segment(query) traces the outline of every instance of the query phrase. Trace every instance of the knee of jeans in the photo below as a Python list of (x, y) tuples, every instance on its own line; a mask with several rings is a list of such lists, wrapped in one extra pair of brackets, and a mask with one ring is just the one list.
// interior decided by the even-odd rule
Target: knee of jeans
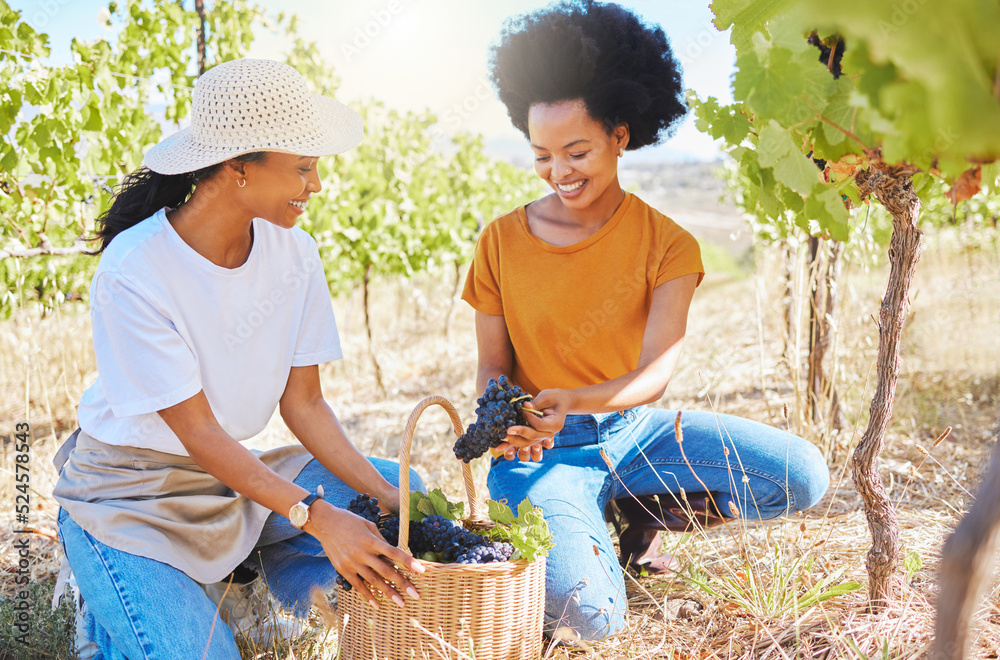
[(409, 487), (411, 491), (415, 491), (426, 492), (426, 488), (422, 479), (418, 473), (412, 468), (409, 469)]
[(791, 505), (795, 511), (804, 511), (819, 503), (827, 491), (830, 481), (830, 473), (822, 454), (817, 447), (805, 441), (804, 446), (797, 451), (794, 464), (790, 466), (787, 485), (792, 499)]
[(588, 612), (583, 607), (571, 612), (562, 612), (560, 617), (548, 617), (545, 633), (548, 637), (572, 643), (575, 639), (587, 642), (595, 642), (624, 631), (626, 622), (624, 612), (605, 608)]
[(807, 510), (820, 502), (827, 491), (830, 483), (830, 477), (829, 470), (825, 463), (821, 460), (814, 464), (812, 470), (806, 474), (799, 484), (800, 493), (796, 493), (796, 509), (801, 510)]
[(591, 642), (599, 641), (605, 638), (622, 632), (625, 628), (625, 618), (623, 614), (617, 612), (613, 612), (593, 617), (588, 621), (589, 625), (581, 628), (578, 633), (583, 640)]

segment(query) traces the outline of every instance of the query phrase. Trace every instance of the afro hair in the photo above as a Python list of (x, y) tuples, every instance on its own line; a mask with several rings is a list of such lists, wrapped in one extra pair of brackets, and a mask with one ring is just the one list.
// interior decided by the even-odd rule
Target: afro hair
[(680, 67), (661, 27), (644, 25), (638, 17), (618, 5), (587, 0), (568, 0), (525, 15), (508, 19), (496, 44), (491, 48), (490, 71), (492, 82), (515, 127), (527, 137), (529, 108), (536, 103), (548, 104), (566, 100), (582, 100), (590, 115), (610, 129), (622, 123), (628, 124), (630, 135), (628, 150), (658, 143), (686, 113)]

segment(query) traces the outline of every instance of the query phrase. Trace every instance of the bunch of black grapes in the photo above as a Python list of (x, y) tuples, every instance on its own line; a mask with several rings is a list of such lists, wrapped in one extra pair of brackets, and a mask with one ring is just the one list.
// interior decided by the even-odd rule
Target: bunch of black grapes
[(496, 542), (486, 536), (477, 534), (467, 529), (458, 521), (447, 519), (438, 514), (426, 517), (421, 524), (421, 535), (409, 546), (416, 556), (431, 553), (449, 563), (478, 564), (507, 561), (515, 550), (510, 543)]
[[(441, 561), (449, 563), (486, 563), (508, 561), (515, 549), (510, 543), (496, 542), (486, 536), (480, 535), (468, 530), (458, 521), (445, 518), (440, 515), (432, 515), (419, 522), (411, 521), (408, 547), (414, 556), (433, 561)], [(388, 544), (398, 545), (399, 518), (395, 515), (382, 519), (378, 528)]]
[(496, 379), (490, 379), (483, 395), (477, 400), (476, 421), (469, 425), (465, 432), (456, 442), (454, 449), (455, 456), (467, 463), (482, 455), (489, 449), (497, 446), (506, 441), (507, 430), (512, 426), (525, 424), (524, 412), (523, 404), (532, 398), (529, 394), (524, 393), (519, 386), (511, 384), (505, 374)]
[(841, 62), (845, 47), (843, 38), (836, 36), (836, 41), (832, 51), (820, 38), (815, 32), (809, 36), (808, 43), (820, 49), (820, 54), (819, 61), (830, 70), (834, 78), (837, 79), (842, 75)]
[(381, 514), (377, 498), (372, 498), (369, 494), (365, 493), (357, 496), (351, 500), (346, 508), (349, 511), (377, 525)]
[[(515, 551), (513, 545), (508, 542), (496, 541), (468, 530), (458, 521), (445, 518), (440, 515), (431, 515), (420, 522), (410, 521), (409, 548), (413, 555), (431, 561), (442, 561), (447, 563), (480, 564), (508, 561)], [(379, 516), (377, 499), (364, 494), (352, 499), (346, 509), (377, 524), (380, 533), (386, 542), (395, 547), (399, 541), (399, 515)], [(352, 585), (339, 574), (336, 581), (344, 590), (350, 590)]]
[[(379, 521), (378, 526), (379, 531), (385, 541), (390, 545), (397, 546), (399, 542), (399, 516), (395, 514), (383, 518)], [(409, 545), (412, 549), (415, 543), (419, 545), (423, 536), (423, 529), (422, 524), (411, 520), (409, 524)]]

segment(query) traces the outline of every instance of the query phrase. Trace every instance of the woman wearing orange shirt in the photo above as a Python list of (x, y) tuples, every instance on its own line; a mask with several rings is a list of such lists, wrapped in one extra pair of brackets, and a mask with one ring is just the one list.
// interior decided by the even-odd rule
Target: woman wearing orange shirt
[(487, 477), (491, 497), (517, 503), (526, 496), (544, 511), (556, 541), (547, 563), (546, 633), (564, 625), (586, 640), (599, 639), (623, 629), (627, 605), (622, 572), (605, 521), (605, 510), (615, 501), (621, 514), (620, 549), (622, 565), (651, 572), (668, 570), (670, 557), (660, 554), (659, 530), (718, 523), (735, 515), (762, 520), (815, 505), (827, 489), (830, 474), (817, 447), (798, 437), (751, 420), (699, 411), (682, 414), (684, 458), (673, 429), (677, 411), (646, 407), (662, 398), (682, 349), (690, 301), (704, 274), (697, 241), (674, 222), (620, 187), (616, 168), (622, 153), (655, 143), (686, 115), (680, 71), (663, 32), (616, 5), (579, 0), (564, 3), (509, 21), (492, 53), (491, 78), (514, 124), (529, 139), (537, 173), (554, 193), (494, 220), (482, 234), (462, 297), (476, 309), (479, 391), (502, 374), (536, 396), (532, 405), (545, 414), (511, 430)]

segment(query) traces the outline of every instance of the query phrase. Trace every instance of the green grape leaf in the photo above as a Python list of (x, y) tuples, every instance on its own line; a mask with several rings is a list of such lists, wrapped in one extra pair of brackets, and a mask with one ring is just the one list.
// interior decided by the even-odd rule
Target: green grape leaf
[(409, 494), (410, 503), (409, 508), (411, 521), (420, 522), (428, 515), (432, 515), (433, 510), (433, 506), (424, 505), (431, 513), (426, 512), (421, 510), (421, 506), (424, 502), (428, 502), (427, 497), (423, 492), (414, 491)]
[(763, 62), (757, 52), (749, 51), (737, 56), (737, 65), (740, 75), (734, 80), (733, 87), (734, 98), (744, 102), (754, 113), (768, 117), (778, 116), (788, 103), (788, 94), (781, 77), (781, 73)]
[(850, 215), (845, 207), (838, 191), (834, 188), (824, 188), (806, 199), (805, 209), (808, 219), (815, 221), (822, 232), (827, 233), (835, 240), (846, 241), (849, 237), (849, 221)]
[(513, 559), (521, 558), (533, 562), (537, 557), (546, 555), (554, 545), (552, 535), (544, 518), (541, 509), (532, 506), (526, 497), (518, 506), (518, 516), (509, 529), (510, 541), (514, 546), (515, 552)]
[(817, 183), (821, 181), (820, 173), (815, 163), (799, 151), (793, 150), (781, 157), (774, 166), (774, 175), (777, 180), (803, 196), (809, 195)]
[(921, 555), (916, 551), (912, 551), (907, 554), (904, 560), (904, 567), (907, 573), (907, 580), (911, 579), (923, 566)]
[(717, 139), (720, 137), (724, 138), (729, 145), (735, 146), (741, 144), (744, 139), (750, 134), (752, 128), (748, 119), (738, 106), (734, 106), (727, 112), (723, 111), (718, 122), (714, 125), (712, 135)]
[(498, 501), (490, 500), (487, 504), (490, 519), (499, 524), (506, 525), (510, 525), (516, 523), (516, 516), (507, 504)]
[(804, 211), (805, 202), (804, 197), (787, 186), (779, 184), (775, 186), (776, 195), (780, 201), (783, 208), (783, 212), (787, 211), (798, 216)]
[(94, 105), (88, 105), (83, 108), (81, 112), (83, 118), (83, 122), (82, 130), (87, 131), (100, 131), (103, 127), (103, 122), (101, 118), (99, 106)]
[(452, 504), (440, 489), (433, 489), (428, 494), (428, 498), (433, 505), (436, 514), (452, 520), (458, 520), (464, 517), (464, 503)]
[(438, 515), (451, 520), (460, 520), (464, 518), (464, 503), (460, 502), (456, 504), (450, 502), (440, 489), (435, 489), (427, 493), (417, 492), (410, 492), (410, 502), (411, 520), (418, 522), (431, 515)]
[(826, 143), (832, 146), (838, 144), (846, 138), (846, 131), (854, 131), (854, 118), (858, 110), (851, 105), (851, 88), (847, 85), (838, 85), (838, 90), (830, 99), (823, 111), (823, 115), (829, 122), (823, 122), (822, 128)]
[(782, 201), (774, 194), (775, 186), (774, 180), (768, 169), (768, 177), (762, 176), (761, 181), (769, 180), (769, 183), (753, 187), (752, 189), (756, 194), (761, 211), (767, 216), (773, 218), (779, 217), (784, 207)]
[(830, 161), (838, 161), (850, 154), (862, 154), (862, 148), (858, 143), (850, 139), (841, 140), (834, 144), (830, 144), (826, 138), (827, 134), (825, 130), (818, 130), (811, 133), (812, 141), (813, 157)]
[(4, 149), (5, 153), (0, 158), (0, 171), (11, 172), (15, 170), (18, 162), (18, 154), (14, 149), (5, 147), (7, 145), (1, 145)]
[(746, 46), (754, 34), (766, 29), (767, 22), (777, 14), (783, 11), (792, 4), (792, 0), (714, 0), (710, 6), (716, 18), (713, 22), (720, 31), (733, 27), (731, 41), (738, 49)]
[(790, 133), (775, 120), (770, 120), (759, 133), (757, 152), (760, 165), (764, 167), (772, 167), (789, 154), (797, 150)]
[(809, 53), (813, 59), (818, 59), (818, 51), (813, 45), (809, 44), (806, 36), (800, 26), (793, 21), (783, 20), (770, 22), (767, 32), (773, 45), (779, 46), (795, 53)]
[(431, 515), (435, 515), (437, 512), (433, 504), (430, 500), (425, 498), (419, 501), (415, 510), (424, 515), (419, 519), (421, 520), (426, 517)]
[(700, 101), (694, 91), (688, 90), (688, 103), (695, 111), (695, 122), (696, 126), (701, 132), (712, 133), (714, 137), (718, 138), (713, 128), (712, 128), (718, 117), (719, 105), (718, 100), (714, 97), (708, 97), (704, 101)]
[(718, 30), (724, 31), (730, 28), (736, 20), (754, 4), (753, 0), (714, 0), (711, 4), (711, 10), (715, 16), (714, 23)]

